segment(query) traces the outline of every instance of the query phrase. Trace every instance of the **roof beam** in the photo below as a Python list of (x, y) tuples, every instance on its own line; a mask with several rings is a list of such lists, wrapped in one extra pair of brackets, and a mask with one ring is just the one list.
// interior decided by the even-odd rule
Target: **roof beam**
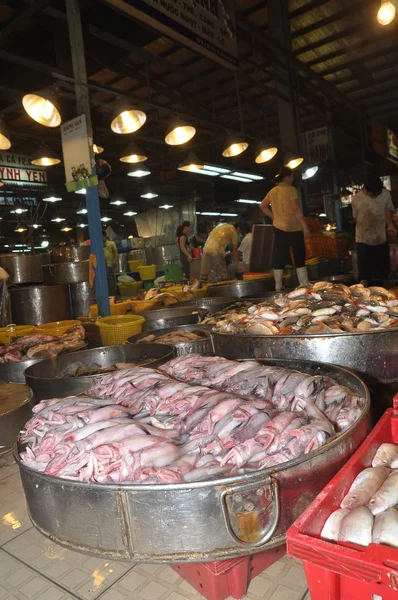
[(20, 12), (5, 24), (5, 25), (0, 31), (0, 41), (5, 40), (9, 35), (17, 30), (30, 20), (32, 16), (43, 8), (48, 4), (50, 0), (33, 0), (25, 9)]
[(351, 6), (333, 14), (319, 21), (315, 20), (311, 24), (296, 31), (291, 34), (292, 39), (298, 38), (321, 28), (344, 18), (351, 15), (352, 13), (357, 12), (363, 10), (364, 6), (363, 0), (360, 0), (351, 5)]

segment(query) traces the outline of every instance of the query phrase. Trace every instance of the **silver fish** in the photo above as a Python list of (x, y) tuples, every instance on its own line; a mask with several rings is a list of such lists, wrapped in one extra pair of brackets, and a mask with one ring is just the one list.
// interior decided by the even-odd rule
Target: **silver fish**
[(356, 544), (367, 547), (372, 541), (373, 516), (367, 507), (359, 507), (352, 510), (343, 518), (341, 523), (338, 537), (338, 541), (346, 542)]

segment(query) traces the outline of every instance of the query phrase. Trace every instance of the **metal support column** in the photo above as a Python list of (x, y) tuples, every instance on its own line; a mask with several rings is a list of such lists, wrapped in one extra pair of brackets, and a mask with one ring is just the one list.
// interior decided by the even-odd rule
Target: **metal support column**
[[(66, 8), (75, 85), (76, 99), (78, 114), (85, 114), (89, 139), (91, 162), (95, 175), (95, 162), (92, 147), (93, 137), (89, 93), (87, 85), (87, 78), (79, 0), (66, 0)], [(87, 212), (92, 253), (96, 256), (97, 265), (95, 269), (95, 289), (99, 315), (107, 317), (110, 313), (107, 274), (103, 246), (103, 240), (99, 199), (98, 186), (87, 188), (86, 199)]]
[(332, 178), (332, 191), (333, 205), (337, 231), (342, 231), (342, 218), (341, 201), (340, 192), (336, 170), (336, 159), (334, 139), (334, 131), (332, 119), (332, 114), (330, 108), (330, 103), (328, 99), (326, 99), (326, 111), (328, 123), (328, 138), (329, 158), (332, 162), (333, 167)]

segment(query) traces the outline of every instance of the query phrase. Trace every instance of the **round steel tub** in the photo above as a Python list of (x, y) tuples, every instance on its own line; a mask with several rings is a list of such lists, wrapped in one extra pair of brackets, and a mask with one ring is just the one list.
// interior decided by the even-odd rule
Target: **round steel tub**
[(25, 385), (11, 383), (0, 385), (0, 448), (11, 448), (21, 429), (32, 414), (31, 408), (33, 404), (33, 394), (31, 389)]
[(157, 310), (147, 311), (140, 313), (146, 320), (142, 328), (144, 332), (161, 329), (178, 327), (182, 325), (199, 323), (204, 312), (200, 309), (190, 306), (182, 308), (169, 308)]
[(274, 289), (274, 280), (271, 276), (270, 278), (259, 279), (255, 280), (239, 281), (228, 282), (210, 286), (207, 289), (207, 294), (209, 297), (218, 296), (223, 296), (241, 298), (241, 297), (257, 295)]
[(178, 302), (172, 306), (177, 308), (190, 306), (201, 309), (205, 310), (209, 313), (217, 312), (223, 309), (229, 305), (237, 301), (239, 299), (235, 297), (231, 297), (221, 296), (219, 297), (215, 296), (215, 297), (195, 299), (194, 300)]
[[(211, 336), (208, 338), (197, 341), (190, 341), (173, 344), (169, 344), (175, 349), (175, 354), (178, 356), (190, 354), (214, 354)], [(176, 329), (191, 332), (199, 329), (203, 329), (210, 332), (212, 331), (213, 325), (204, 325), (199, 324), (195, 325), (187, 325), (159, 330), (153, 330), (149, 332), (134, 335), (127, 340), (129, 343), (134, 344), (143, 338), (147, 337), (149, 333), (156, 336), (156, 338), (171, 332), (175, 331)], [(155, 339), (154, 343), (156, 343), (156, 339)]]
[(93, 366), (108, 367), (120, 362), (131, 363), (148, 359), (148, 365), (144, 366), (156, 367), (173, 358), (175, 352), (171, 346), (158, 344), (143, 344), (137, 345), (122, 345), (97, 348), (60, 356), (55, 366), (50, 360), (41, 361), (25, 370), (26, 383), (31, 387), (35, 395), (36, 402), (43, 399), (75, 395), (87, 391), (102, 374), (77, 377), (64, 377), (70, 367), (77, 363), (81, 363), (87, 366)]
[(106, 558), (132, 561), (173, 563), (211, 561), (243, 556), (283, 544), (286, 530), (361, 444), (369, 430), (369, 392), (357, 375), (335, 366), (288, 360), (269, 362), (311, 373), (329, 375), (365, 398), (364, 410), (359, 420), (349, 429), (323, 447), (300, 458), (266, 470), (239, 476), (193, 483), (162, 485), (104, 485), (70, 481), (45, 475), (22, 464), (19, 458), (20, 445), (16, 445), (15, 450), (31, 520), (37, 529), (52, 540), (68, 548)]

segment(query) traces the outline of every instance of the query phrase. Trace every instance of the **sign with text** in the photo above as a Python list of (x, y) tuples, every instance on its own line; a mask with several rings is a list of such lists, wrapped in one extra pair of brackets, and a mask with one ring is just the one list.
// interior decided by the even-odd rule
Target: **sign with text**
[(8, 152), (0, 152), (0, 181), (2, 181), (9, 187), (15, 186), (29, 188), (43, 188), (47, 187), (47, 174), (44, 168), (36, 166), (31, 164), (32, 157)]
[(387, 129), (387, 148), (388, 158), (394, 162), (398, 162), (398, 137), (391, 129)]
[(328, 160), (329, 156), (329, 149), (328, 128), (326, 126), (310, 130), (305, 132), (305, 142), (306, 150), (309, 160), (313, 162), (319, 162), (323, 161)]
[(66, 182), (75, 181), (86, 178), (93, 172), (90, 164), (90, 149), (87, 131), (86, 118), (84, 114), (62, 124), (61, 127), (61, 136)]
[(236, 67), (238, 63), (238, 54), (236, 34), (234, 0), (106, 0), (107, 3), (136, 19), (152, 27), (162, 33), (204, 55), (230, 68)]

